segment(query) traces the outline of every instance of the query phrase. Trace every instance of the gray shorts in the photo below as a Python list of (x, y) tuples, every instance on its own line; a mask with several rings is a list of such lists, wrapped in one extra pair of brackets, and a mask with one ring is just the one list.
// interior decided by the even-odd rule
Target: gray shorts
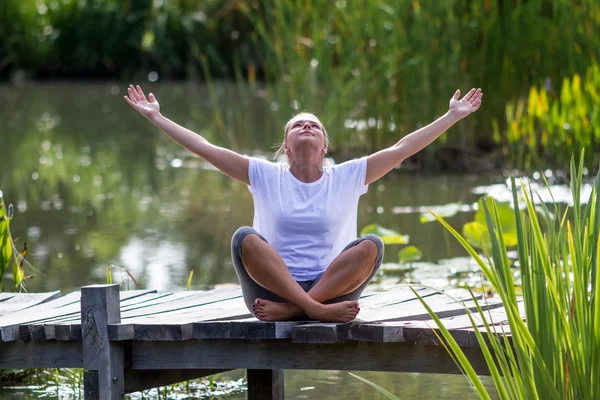
[[(252, 310), (252, 303), (258, 298), (266, 299), (277, 302), (289, 302), (279, 296), (256, 283), (248, 274), (242, 261), (242, 240), (249, 234), (256, 234), (263, 240), (268, 243), (265, 238), (252, 227), (245, 226), (240, 228), (233, 234), (231, 247), (232, 251), (232, 259), (242, 290), (244, 299), (247, 306), (250, 311)], [(324, 303), (333, 303), (350, 300), (358, 300), (365, 288), (374, 276), (382, 263), (384, 252), (384, 245), (380, 238), (376, 235), (368, 234), (357, 239), (348, 244), (342, 251), (342, 252), (356, 245), (364, 240), (371, 240), (377, 245), (378, 253), (375, 262), (374, 268), (371, 274), (361, 286), (349, 293), (339, 297), (327, 301)], [(314, 280), (304, 281), (296, 281), (307, 293), (319, 280), (323, 273)]]

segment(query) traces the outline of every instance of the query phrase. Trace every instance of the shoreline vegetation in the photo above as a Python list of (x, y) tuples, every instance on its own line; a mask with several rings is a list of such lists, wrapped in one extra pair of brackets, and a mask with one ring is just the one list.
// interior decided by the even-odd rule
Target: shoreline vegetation
[[(588, 146), (586, 165), (598, 165), (597, 138), (600, 134), (600, 113), (594, 110), (600, 91), (597, 63), (600, 55), (600, 4), (592, 0), (580, 0), (575, 8), (569, 0), (471, 1), (426, 2), (403, 0), (391, 5), (380, 0), (351, 3), (344, 1), (220, 0), (211, 2), (189, 1), (111, 0), (95, 1), (5, 0), (0, 5), (0, 80), (16, 85), (28, 80), (99, 79), (120, 81), (143, 78), (153, 82), (188, 80), (208, 83), (216, 107), (218, 94), (216, 78), (234, 82), (246, 102), (260, 97), (270, 111), (268, 129), (278, 132), (290, 115), (305, 109), (317, 112), (330, 132), (338, 132), (333, 142), (343, 156), (387, 147), (442, 114), (447, 99), (456, 89), (480, 83), (487, 92), (486, 106), (474, 118), (449, 132), (412, 160), (418, 168), (427, 170), (483, 168), (494, 169), (504, 164), (519, 169), (565, 165), (581, 146)], [(228, 111), (215, 108), (214, 126), (231, 128), (231, 118), (224, 118)], [(235, 118), (247, 123), (251, 117), (249, 106), (242, 104)], [(349, 139), (348, 131), (357, 131)]]

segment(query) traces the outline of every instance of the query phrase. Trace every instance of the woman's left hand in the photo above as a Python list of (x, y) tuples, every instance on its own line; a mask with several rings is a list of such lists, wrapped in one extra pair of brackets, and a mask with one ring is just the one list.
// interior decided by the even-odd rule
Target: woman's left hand
[(473, 88), (461, 99), (459, 101), (460, 94), (460, 90), (457, 90), (454, 95), (450, 100), (449, 106), (449, 110), (457, 119), (461, 119), (467, 116), (478, 109), (481, 104), (483, 94), (480, 88), (477, 89)]

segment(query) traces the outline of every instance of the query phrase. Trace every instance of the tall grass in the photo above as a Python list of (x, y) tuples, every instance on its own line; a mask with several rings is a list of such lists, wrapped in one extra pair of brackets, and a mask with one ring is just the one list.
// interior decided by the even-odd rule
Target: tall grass
[[(347, 148), (381, 148), (445, 112), (449, 95), (458, 87), (482, 86), (486, 94), (485, 107), (473, 118), (426, 149), (418, 156), (437, 154), (426, 159), (432, 163), (461, 154), (476, 146), (492, 146), (491, 117), (501, 117), (506, 101), (525, 95), (528, 87), (547, 79), (558, 86), (566, 74), (581, 73), (599, 55), (600, 43), (593, 33), (600, 22), (596, 17), (600, 7), (596, 1), (582, 1), (574, 8), (570, 0), (484, 1), (457, 0), (438, 2), (403, 0), (392, 3), (377, 1), (333, 2), (324, 0), (298, 1), (271, 0), (268, 7), (248, 10), (264, 49), (261, 55), (267, 80), (284, 83), (276, 96), (282, 106), (278, 111), (287, 117), (291, 110), (309, 108), (323, 114), (324, 123), (334, 126), (330, 131), (342, 133), (333, 141)], [(358, 131), (356, 135), (347, 135), (349, 130)]]
[[(490, 148), (495, 145), (491, 135), (493, 118), (503, 121), (505, 103), (527, 95), (528, 88), (548, 80), (558, 91), (565, 77), (583, 73), (600, 56), (600, 36), (593, 34), (600, 30), (600, 3), (594, 0), (580, 0), (574, 7), (571, 0), (493, 0), (481, 1), (463, 0), (433, 1), (399, 0), (394, 2), (360, 0), (354, 1), (301, 0), (292, 2), (281, 0), (219, 0), (208, 2), (197, 0), (156, 1), (146, 0), (5, 0), (0, 3), (0, 76), (6, 78), (19, 71), (28, 71), (36, 77), (77, 76), (147, 77), (152, 70), (151, 79), (204, 76), (227, 77), (251, 84), (247, 90), (268, 101), (273, 111), (273, 123), (268, 123), (270, 132), (277, 132), (292, 113), (305, 109), (318, 112), (334, 136), (332, 151), (351, 153), (380, 149), (447, 111), (448, 100), (456, 88), (483, 87), (486, 94), (485, 106), (475, 115), (418, 155), (430, 165), (458, 159), (468, 166), (468, 159), (480, 157), (477, 148)], [(245, 124), (253, 116), (242, 115), (229, 118)], [(261, 76), (268, 84), (267, 89), (253, 84)]]
[[(470, 312), (471, 321), (495, 384), (496, 394), (502, 399), (595, 399), (600, 397), (600, 301), (600, 274), (598, 274), (600, 246), (600, 173), (596, 178), (585, 208), (581, 204), (581, 192), (583, 177), (583, 153), (578, 166), (571, 160), (571, 184), (574, 203), (572, 210), (561, 210), (555, 203), (550, 211), (542, 202), (542, 212), (535, 209), (533, 192), (522, 184), (519, 189), (513, 177), (512, 184), (514, 213), (518, 239), (518, 265), (520, 280), (515, 279), (505, 244), (499, 213), (493, 201), (490, 208), (484, 200), (480, 204), (484, 209), (491, 243), (486, 262), (467, 241), (443, 219), (437, 218), (459, 241), (478, 264), (505, 306), (510, 329), (485, 324), (486, 339), (480, 332)], [(427, 305), (425, 300), (421, 299), (438, 326), (447, 344), (447, 348), (481, 399), (491, 398), (462, 351), (441, 321)], [(526, 317), (524, 321), (518, 308), (517, 286), (521, 288)], [(484, 322), (487, 315), (479, 308), (479, 315)]]
[[(555, 203), (551, 212), (544, 205), (542, 214), (536, 211), (532, 192), (522, 184), (520, 192), (512, 178), (513, 201), (518, 238), (518, 255), (520, 283), (513, 276), (496, 207), (488, 208), (484, 202), (487, 224), (492, 244), (489, 264), (480, 257), (467, 241), (444, 221), (439, 220), (460, 242), (476, 261), (505, 304), (511, 333), (510, 338), (486, 324), (489, 344), (478, 333), (478, 339), (485, 355), (500, 398), (545, 399), (591, 399), (600, 397), (600, 295), (600, 277), (598, 273), (600, 244), (599, 228), (600, 218), (600, 173), (596, 179), (585, 209), (581, 205), (581, 192), (584, 154), (577, 165), (571, 160), (571, 183), (574, 205), (572, 210), (561, 211)], [(438, 323), (445, 338), (452, 345), (451, 350), (475, 388), (481, 387), (479, 380), (439, 320), (431, 313)], [(521, 285), (526, 318), (526, 322), (521, 319), (517, 305), (518, 298), (514, 288)], [(526, 210), (519, 211), (520, 195), (524, 198)], [(488, 396), (480, 392), (482, 399)]]

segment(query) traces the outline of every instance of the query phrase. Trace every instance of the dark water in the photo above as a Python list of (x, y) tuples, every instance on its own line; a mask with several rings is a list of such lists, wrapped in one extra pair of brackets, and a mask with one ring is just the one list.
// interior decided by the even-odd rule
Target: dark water
[[(190, 271), (194, 270), (193, 289), (203, 289), (219, 283), (235, 283), (237, 279), (230, 260), (230, 238), (237, 227), (252, 224), (252, 198), (245, 186), (228, 178), (177, 146), (123, 101), (125, 83), (61, 84), (29, 84), (19, 87), (0, 86), (0, 187), (6, 202), (14, 204), (16, 213), (10, 227), (20, 249), (25, 241), (29, 250), (27, 273), (36, 275), (25, 284), (29, 292), (60, 290), (65, 294), (87, 284), (106, 282), (106, 268), (112, 265), (113, 280), (133, 288), (134, 284), (118, 268), (127, 268), (140, 287), (174, 291), (184, 289)], [(479, 198), (472, 188), (504, 181), (502, 174), (420, 174), (401, 167), (372, 185), (359, 204), (359, 230), (367, 224), (376, 223), (410, 236), (410, 242), (422, 250), (425, 263), (421, 269), (442, 284), (447, 284), (448, 264), (466, 265), (465, 253), (437, 222), (421, 223), (419, 207), (459, 203), (471, 205)], [(211, 95), (205, 86), (176, 83), (147, 86), (157, 97), (166, 116), (198, 132), (212, 142), (246, 154), (269, 155), (282, 130), (270, 122), (271, 106), (256, 99), (240, 101), (234, 85), (221, 85)], [(324, 399), (343, 398), (377, 398), (372, 389), (343, 372), (291, 372), (286, 375), (291, 398), (310, 398), (318, 395)], [(470, 392), (464, 378), (433, 375), (364, 373), (405, 399), (417, 396), (462, 399)], [(473, 212), (462, 212), (448, 219), (457, 229), (473, 218)], [(385, 262), (396, 262), (399, 246), (387, 246)], [(333, 152), (334, 163), (347, 159), (340, 152)], [(443, 259), (452, 259), (441, 267), (434, 263)], [(316, 386), (301, 392), (304, 386)]]

